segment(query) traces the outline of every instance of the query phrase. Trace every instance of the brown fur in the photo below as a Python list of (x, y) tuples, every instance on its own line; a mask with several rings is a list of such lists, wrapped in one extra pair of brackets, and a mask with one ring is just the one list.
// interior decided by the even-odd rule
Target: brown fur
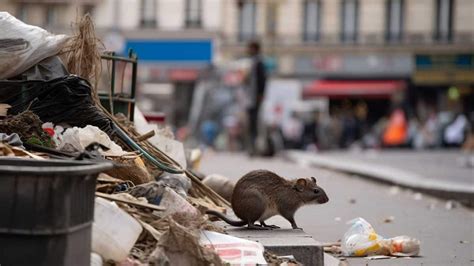
[[(298, 228), (294, 220), (294, 215), (297, 209), (304, 205), (313, 203), (318, 204), (322, 204), (327, 202), (328, 198), (324, 190), (317, 185), (315, 178), (301, 178), (293, 180), (288, 180), (283, 178), (272, 172), (265, 170), (256, 170), (250, 172), (242, 177), (236, 184), (234, 189), (231, 203), (234, 213), (251, 227), (255, 227), (254, 223), (258, 221), (265, 226), (264, 221), (269, 218), (275, 215), (281, 215), (291, 223), (293, 228)], [(318, 191), (317, 195), (315, 191)]]

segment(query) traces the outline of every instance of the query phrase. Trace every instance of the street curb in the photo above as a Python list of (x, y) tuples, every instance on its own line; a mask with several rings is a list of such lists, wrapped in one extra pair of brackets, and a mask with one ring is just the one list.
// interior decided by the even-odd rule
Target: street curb
[(435, 180), (427, 178), (409, 171), (387, 166), (380, 165), (374, 166), (373, 164), (352, 160), (339, 160), (322, 155), (314, 154), (308, 154), (304, 152), (292, 151), (287, 151), (281, 154), (285, 158), (293, 162), (305, 164), (316, 167), (326, 168), (343, 172), (357, 175), (381, 182), (400, 186), (423, 192), (428, 194), (446, 199), (456, 200), (470, 207), (474, 207), (474, 186), (469, 187), (464, 184)]

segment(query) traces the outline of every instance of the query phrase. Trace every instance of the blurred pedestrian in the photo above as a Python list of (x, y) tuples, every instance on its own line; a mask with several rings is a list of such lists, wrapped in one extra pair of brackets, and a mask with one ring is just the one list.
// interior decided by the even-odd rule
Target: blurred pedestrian
[(395, 108), (391, 114), (389, 120), (382, 137), (382, 142), (385, 147), (402, 147), (406, 145), (407, 138), (408, 134), (408, 123), (405, 111), (401, 108)]
[(469, 123), (468, 125), (468, 120), (464, 114), (462, 113), (458, 113), (455, 117), (455, 118), (446, 128), (443, 133), (443, 142), (446, 147), (459, 147), (462, 145), (466, 138), (466, 132), (467, 134)]
[(248, 122), (248, 142), (247, 151), (251, 156), (256, 154), (256, 142), (258, 135), (258, 127), (259, 123), (258, 118), (259, 111), (264, 95), (266, 83), (266, 73), (265, 68), (261, 54), (260, 44), (256, 41), (248, 42), (247, 53), (251, 60), (251, 65), (247, 80), (247, 88), (248, 104), (247, 108)]

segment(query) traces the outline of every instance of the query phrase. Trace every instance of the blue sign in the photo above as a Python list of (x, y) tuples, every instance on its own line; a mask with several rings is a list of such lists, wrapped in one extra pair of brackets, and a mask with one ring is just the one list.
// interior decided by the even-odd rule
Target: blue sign
[(169, 62), (210, 63), (212, 62), (213, 51), (212, 40), (127, 40), (126, 45), (126, 51), (128, 51), (131, 47), (137, 55), (139, 60), (144, 61), (157, 62), (161, 62), (165, 63)]
[(465, 54), (447, 55), (442, 54), (438, 55), (416, 55), (415, 59), (416, 63), (417, 70), (443, 69), (460, 70), (470, 70), (474, 69), (474, 54)]

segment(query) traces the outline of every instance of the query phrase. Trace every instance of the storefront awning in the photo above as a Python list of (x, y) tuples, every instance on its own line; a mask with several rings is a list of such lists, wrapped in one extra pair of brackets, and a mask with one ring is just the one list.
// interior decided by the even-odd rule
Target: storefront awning
[(406, 84), (404, 81), (396, 80), (385, 80), (381, 81), (375, 80), (354, 81), (342, 80), (319, 80), (311, 83), (304, 87), (303, 92), (303, 97), (306, 98), (325, 96), (330, 98), (353, 97), (376, 98), (389, 98), (394, 92), (406, 89)]

